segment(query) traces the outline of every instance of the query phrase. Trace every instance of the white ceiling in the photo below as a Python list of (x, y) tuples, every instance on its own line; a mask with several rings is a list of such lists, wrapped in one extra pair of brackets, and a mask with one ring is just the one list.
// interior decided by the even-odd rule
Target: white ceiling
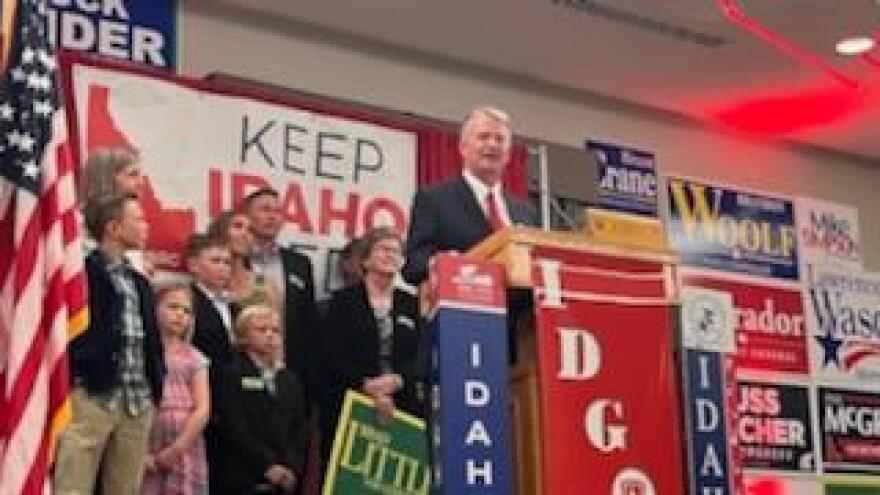
[[(875, 138), (880, 117), (880, 67), (835, 54), (834, 43), (843, 36), (876, 33), (880, 27), (880, 7), (877, 0), (740, 0), (740, 5), (753, 19), (811, 53), (861, 86), (852, 92), (820, 70), (789, 57), (727, 21), (713, 0), (305, 0), (216, 0), (249, 11), (284, 17), (335, 31), (514, 74), (566, 88), (582, 90), (713, 121), (720, 110), (754, 100), (798, 95), (823, 88), (854, 102), (851, 109), (824, 122), (783, 134), (783, 138), (880, 160), (880, 139)], [(799, 121), (810, 112), (785, 104), (771, 115), (770, 120)], [(715, 48), (691, 41), (708, 37), (725, 40)], [(814, 108), (818, 103), (809, 98), (800, 102)], [(677, 29), (686, 39), (669, 34)], [(880, 49), (873, 52), (880, 60)]]

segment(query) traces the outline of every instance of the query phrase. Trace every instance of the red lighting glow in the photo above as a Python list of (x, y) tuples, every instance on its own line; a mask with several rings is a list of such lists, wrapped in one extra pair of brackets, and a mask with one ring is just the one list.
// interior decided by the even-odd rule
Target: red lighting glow
[(747, 492), (747, 495), (787, 495), (783, 483), (779, 480), (772, 478), (764, 478), (758, 481), (757, 481), (750, 486)]
[(847, 116), (857, 109), (864, 93), (848, 88), (829, 89), (805, 91), (798, 94), (788, 94), (780, 96), (769, 96), (738, 103), (714, 112), (715, 117), (724, 124), (744, 131), (763, 134), (782, 135), (794, 133), (834, 122)]

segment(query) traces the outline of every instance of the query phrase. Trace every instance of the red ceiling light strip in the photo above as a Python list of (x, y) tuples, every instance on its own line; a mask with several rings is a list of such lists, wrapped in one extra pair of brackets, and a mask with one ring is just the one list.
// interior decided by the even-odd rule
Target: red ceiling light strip
[(784, 54), (801, 63), (812, 67), (824, 73), (839, 83), (851, 89), (857, 89), (861, 86), (858, 81), (844, 74), (816, 55), (798, 46), (755, 20), (746, 13), (740, 4), (739, 0), (716, 0), (717, 5), (728, 20), (760, 39), (769, 44)]

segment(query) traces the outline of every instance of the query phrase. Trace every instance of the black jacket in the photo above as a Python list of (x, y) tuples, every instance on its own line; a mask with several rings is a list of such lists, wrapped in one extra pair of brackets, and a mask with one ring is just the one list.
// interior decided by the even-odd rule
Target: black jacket
[(267, 392), (259, 369), (246, 353), (238, 352), (233, 355), (231, 362), (217, 373), (216, 395), (213, 400), (219, 446), (210, 459), (210, 468), (213, 472), (211, 494), (246, 494), (255, 485), (268, 482), (264, 479), (264, 472), (273, 464), (280, 464), (292, 469), (300, 480), (302, 476), (305, 453), (307, 425), (302, 389), (295, 373), (288, 369), (279, 370), (275, 378), (275, 395)]
[[(411, 284), (418, 284), (426, 280), (428, 263), (431, 256), (438, 252), (453, 250), (462, 252), (466, 251), (490, 235), (492, 230), (486, 217), (472, 190), (463, 177), (461, 176), (451, 180), (419, 190), (416, 194), (412, 203), (406, 249), (406, 262), (401, 274)], [(537, 225), (537, 216), (531, 205), (505, 194), (504, 199), (512, 223), (533, 226)]]
[(315, 287), (311, 262), (308, 257), (289, 248), (280, 248), (279, 252), (284, 271), (283, 299), (284, 303), (285, 353), (287, 365), (299, 373), (305, 387), (309, 388), (315, 364), (316, 347), (319, 342), (317, 338), (317, 308), (315, 298)]
[[(124, 300), (114, 284), (108, 266), (106, 258), (100, 250), (95, 250), (84, 259), (88, 284), (89, 324), (85, 331), (74, 339), (70, 345), (72, 379), (81, 383), (90, 394), (103, 394), (110, 392), (120, 384), (119, 359), (123, 341), (122, 335)], [(144, 333), (143, 348), (146, 378), (152, 393), (153, 404), (158, 405), (161, 399), (165, 365), (161, 339), (157, 323), (153, 293), (148, 280), (132, 268), (128, 273), (135, 284), (139, 300)]]
[[(191, 288), (193, 296), (193, 309), (194, 323), (192, 339), (193, 346), (200, 350), (210, 361), (212, 370), (217, 369), (229, 363), (233, 354), (233, 347), (229, 335), (229, 331), (224, 324), (223, 319), (211, 299), (194, 283)], [(237, 306), (231, 303), (230, 308), (233, 323), (237, 313)]]
[[(335, 292), (322, 330), (323, 342), (322, 362), (326, 380), (326, 392), (322, 394), (321, 411), (322, 438), (332, 440), (345, 391), (349, 389), (360, 390), (365, 378), (380, 375), (379, 352), (379, 328), (363, 282)], [(418, 301), (415, 297), (400, 290), (394, 290), (392, 307), (393, 335), (392, 370), (403, 377), (404, 387), (394, 397), (396, 407), (424, 418), (424, 405), (419, 392), (426, 376), (427, 360), (427, 344), (418, 310)]]

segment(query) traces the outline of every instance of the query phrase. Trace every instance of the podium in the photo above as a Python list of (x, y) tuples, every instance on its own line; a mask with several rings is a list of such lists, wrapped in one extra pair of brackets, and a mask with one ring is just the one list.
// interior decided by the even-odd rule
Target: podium
[[(594, 212), (589, 217), (591, 233), (558, 232), (516, 227), (497, 232), (476, 246), (468, 253), (471, 258), (500, 262), (505, 268), (508, 287), (523, 290), (536, 289), (534, 252), (538, 250), (557, 249), (577, 258), (601, 260), (614, 259), (652, 263), (663, 267), (670, 302), (676, 300), (674, 270), (678, 258), (666, 247), (662, 226), (656, 219), (643, 219), (611, 212)], [(543, 402), (539, 372), (541, 367), (535, 313), (534, 309), (530, 315), (518, 315), (516, 340), (518, 359), (511, 371), (511, 410), (516, 493), (520, 495), (558, 495), (549, 491), (546, 486), (562, 486), (543, 478), (548, 470), (546, 465), (549, 449), (560, 448), (555, 445), (546, 445), (542, 433), (542, 414), (547, 414), (547, 401)], [(653, 484), (648, 491), (625, 491), (621, 493), (653, 493)], [(669, 347), (671, 357), (672, 341)]]

